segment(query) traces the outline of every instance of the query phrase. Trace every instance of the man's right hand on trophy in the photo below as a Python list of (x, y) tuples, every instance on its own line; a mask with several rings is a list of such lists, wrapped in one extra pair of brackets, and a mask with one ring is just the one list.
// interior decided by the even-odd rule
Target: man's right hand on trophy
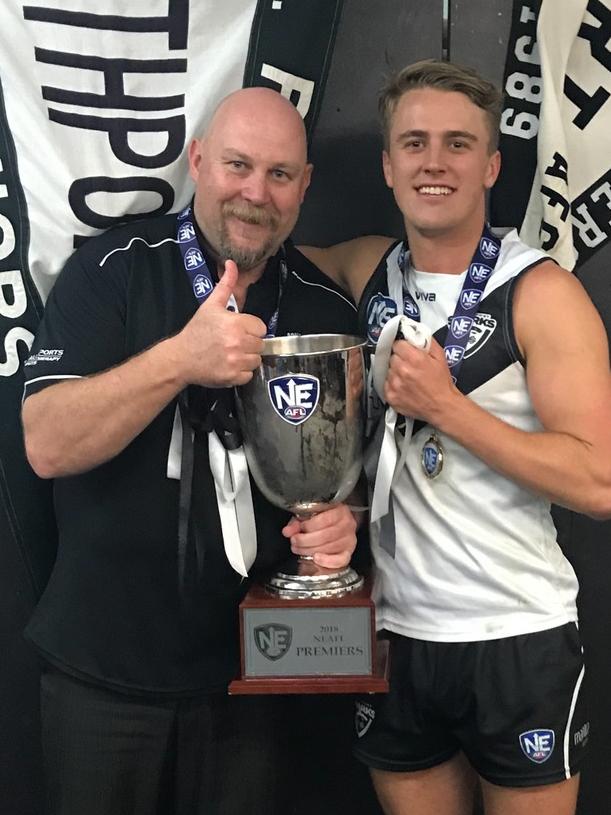
[(217, 388), (243, 385), (251, 379), (254, 371), (260, 364), (264, 337), (267, 330), (265, 323), (256, 316), (230, 311), (227, 306), (238, 281), (238, 268), (234, 261), (226, 260), (224, 273), (214, 290), (176, 338), (179, 342), (180, 363), (184, 370), (185, 383)]
[(282, 531), (283, 535), (290, 539), (292, 552), (297, 555), (312, 556), (316, 565), (328, 568), (343, 568), (349, 564), (356, 545), (356, 536), (357, 522), (353, 513), (346, 504), (338, 504), (315, 514), (310, 518), (303, 520), (293, 517)]

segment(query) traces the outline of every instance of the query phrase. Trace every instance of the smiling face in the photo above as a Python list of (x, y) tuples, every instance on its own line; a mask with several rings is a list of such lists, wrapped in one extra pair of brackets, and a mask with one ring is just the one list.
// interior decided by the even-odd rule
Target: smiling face
[(198, 223), (207, 240), (220, 259), (232, 258), (243, 271), (255, 269), (275, 253), (293, 229), (310, 179), (311, 165), (307, 164), (305, 132), (301, 118), (293, 106), (277, 92), (261, 88), (250, 88), (233, 93), (218, 108), (203, 139), (192, 141), (189, 152), (190, 172), (196, 183), (194, 208)]
[(436, 237), (442, 235), (470, 236), (475, 232), (481, 232), (485, 216), (485, 191), (495, 183), (500, 167), (499, 151), (489, 152), (490, 135), (486, 114), (462, 93), (431, 88), (417, 88), (408, 91), (399, 99), (391, 119), (388, 150), (383, 152), (383, 165), (386, 182), (392, 188), (396, 201), (404, 216), (408, 236), (415, 231), (425, 237)]

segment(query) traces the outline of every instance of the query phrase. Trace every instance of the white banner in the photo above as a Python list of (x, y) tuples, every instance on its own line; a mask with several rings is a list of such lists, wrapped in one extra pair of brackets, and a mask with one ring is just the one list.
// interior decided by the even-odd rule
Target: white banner
[(151, 0), (145, 4), (120, 0), (99, 0), (94, 7), (86, 0), (45, 0), (44, 5), (36, 6), (3, 0), (3, 29), (11, 35), (4, 39), (1, 73), (7, 119), (13, 136), (30, 227), (29, 270), (43, 300), (75, 242), (109, 226), (123, 213), (144, 214), (160, 209), (178, 209), (191, 195), (184, 149), (190, 138), (201, 131), (219, 97), (241, 86), (256, 2), (243, 0), (192, 3)]
[(537, 23), (537, 41), (541, 67), (541, 80), (526, 76), (519, 83), (514, 78), (513, 85), (525, 95), (540, 98), (541, 103), (537, 149), (537, 169), (527, 210), (520, 234), (523, 240), (533, 246), (541, 246), (565, 268), (573, 270), (578, 258), (581, 262), (611, 237), (610, 133), (611, 57), (608, 45), (611, 28), (611, 3), (607, 0), (543, 0)]

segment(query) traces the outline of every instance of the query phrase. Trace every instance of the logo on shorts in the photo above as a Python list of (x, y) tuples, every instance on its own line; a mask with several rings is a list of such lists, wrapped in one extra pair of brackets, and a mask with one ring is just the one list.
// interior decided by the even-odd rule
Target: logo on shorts
[(547, 729), (537, 729), (524, 732), (519, 737), (520, 745), (523, 752), (534, 763), (541, 764), (548, 760), (553, 751), (555, 742), (555, 734), (553, 730)]
[(575, 746), (585, 746), (587, 744), (589, 735), (590, 727), (590, 723), (586, 722), (576, 733), (575, 731), (573, 738)]
[(370, 703), (357, 701), (355, 704), (355, 728), (358, 739), (366, 734), (375, 719), (375, 710)]
[(276, 661), (283, 657), (287, 652), (291, 644), (292, 638), (292, 627), (283, 624), (273, 623), (269, 623), (264, 625), (256, 626), (253, 631), (255, 644), (260, 653), (267, 659), (271, 661)]

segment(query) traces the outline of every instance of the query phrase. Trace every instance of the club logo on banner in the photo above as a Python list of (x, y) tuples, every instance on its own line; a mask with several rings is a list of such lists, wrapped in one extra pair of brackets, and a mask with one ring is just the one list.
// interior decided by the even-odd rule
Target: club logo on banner
[(300, 425), (310, 417), (318, 405), (320, 390), (320, 385), (317, 376), (305, 375), (287, 375), (270, 379), (268, 383), (268, 391), (272, 406), (281, 419), (293, 425)]

